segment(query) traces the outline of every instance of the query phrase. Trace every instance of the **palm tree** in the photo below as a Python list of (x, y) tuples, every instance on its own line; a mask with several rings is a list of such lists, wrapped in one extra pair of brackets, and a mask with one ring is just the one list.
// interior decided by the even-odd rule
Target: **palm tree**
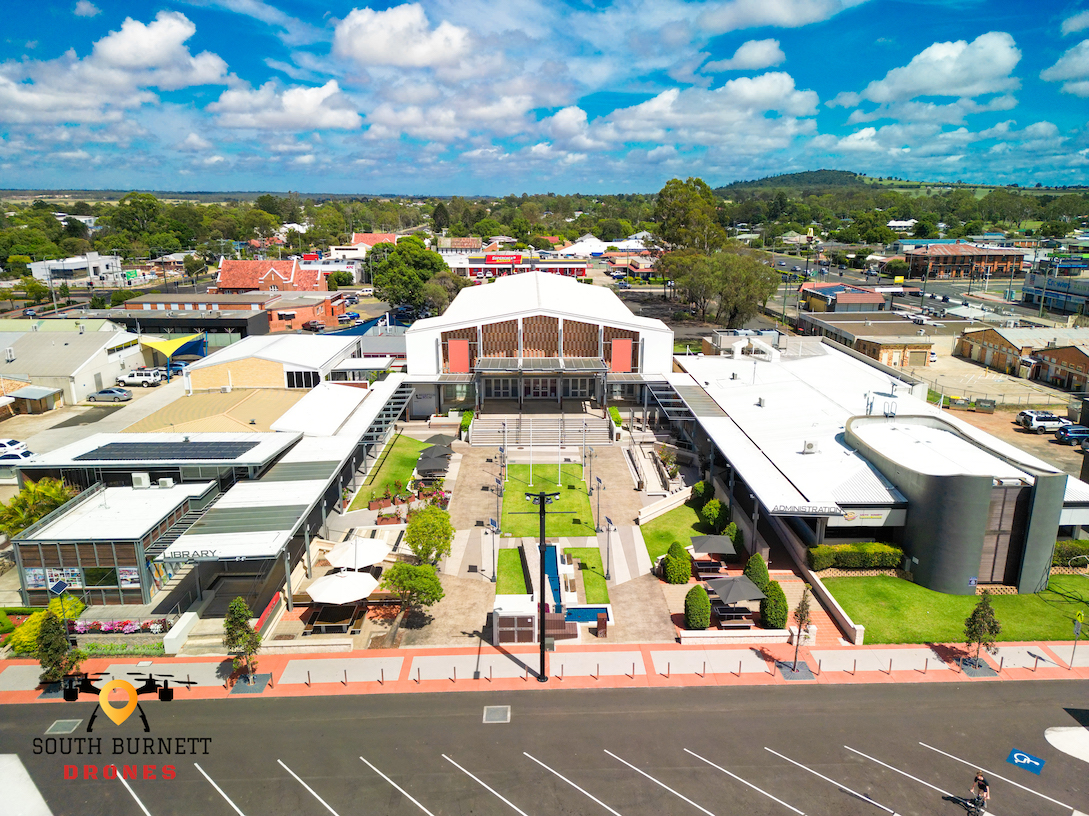
[(0, 531), (13, 538), (49, 513), (66, 503), (79, 492), (57, 479), (43, 478), (35, 482), (29, 482), (5, 505), (0, 505)]

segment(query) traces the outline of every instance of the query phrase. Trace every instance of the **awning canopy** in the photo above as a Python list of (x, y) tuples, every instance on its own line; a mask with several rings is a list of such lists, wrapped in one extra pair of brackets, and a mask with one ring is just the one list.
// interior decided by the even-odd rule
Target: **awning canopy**
[(40, 386), (27, 386), (10, 393), (8, 396), (21, 399), (34, 400), (42, 399), (56, 393), (60, 393), (62, 389)]
[(715, 593), (722, 602), (729, 605), (744, 601), (763, 600), (766, 596), (747, 576), (735, 576), (707, 580), (708, 588)]
[(141, 337), (141, 344), (156, 351), (165, 355), (168, 359), (178, 352), (185, 346), (189, 344), (203, 339), (203, 334), (198, 333), (179, 337), (174, 337), (164, 340), (152, 340)]
[(738, 555), (732, 539), (724, 535), (706, 535), (704, 536), (696, 536), (691, 539), (693, 550), (696, 554), (713, 554)]

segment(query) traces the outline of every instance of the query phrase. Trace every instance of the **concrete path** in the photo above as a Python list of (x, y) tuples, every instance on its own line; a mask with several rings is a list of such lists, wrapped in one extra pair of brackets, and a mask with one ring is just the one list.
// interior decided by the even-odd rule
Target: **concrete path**
[(400, 675), (404, 660), (400, 657), (378, 657), (370, 658), (294, 659), (289, 661), (278, 681), (281, 684), (334, 683), (351, 682), (374, 682), (386, 679), (396, 680)]
[(770, 674), (770, 663), (752, 647), (730, 650), (685, 650), (657, 651), (651, 653), (655, 672), (663, 675), (682, 674), (703, 674), (707, 672), (714, 674)]
[(950, 668), (934, 650), (927, 648), (909, 648), (899, 649), (888, 649), (844, 650), (809, 650), (814, 661), (820, 661), (821, 671), (852, 672), (889, 672), (890, 664), (893, 671), (944, 671)]

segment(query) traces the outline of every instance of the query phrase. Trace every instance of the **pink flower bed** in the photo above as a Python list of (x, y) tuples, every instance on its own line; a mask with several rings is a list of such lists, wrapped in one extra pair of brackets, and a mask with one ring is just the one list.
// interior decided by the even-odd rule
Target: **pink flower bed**
[(69, 631), (78, 634), (126, 634), (158, 632), (166, 631), (167, 623), (165, 619), (139, 621), (127, 620), (103, 621), (87, 621), (81, 620), (69, 621)]

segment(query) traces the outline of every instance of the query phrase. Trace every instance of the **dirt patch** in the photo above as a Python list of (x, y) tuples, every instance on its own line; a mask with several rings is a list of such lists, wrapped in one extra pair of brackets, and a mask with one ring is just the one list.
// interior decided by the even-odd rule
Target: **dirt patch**
[(1070, 475), (1080, 477), (1083, 454), (1080, 447), (1059, 444), (1050, 432), (1040, 435), (1029, 432), (1014, 424), (1017, 410), (1001, 410), (991, 414), (977, 413), (973, 411), (952, 411), (954, 415), (978, 428), (992, 434), (1003, 441), (1015, 446), (1037, 457)]

